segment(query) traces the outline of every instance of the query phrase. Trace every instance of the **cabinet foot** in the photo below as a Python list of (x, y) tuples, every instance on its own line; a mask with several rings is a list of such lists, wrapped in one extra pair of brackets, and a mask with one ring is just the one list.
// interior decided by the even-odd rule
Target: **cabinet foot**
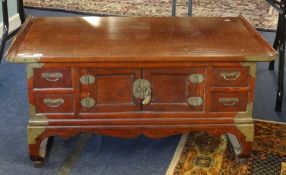
[(30, 157), (30, 158), (33, 163), (35, 168), (42, 168), (44, 164), (44, 159), (41, 157)]
[(243, 142), (242, 144), (241, 142), (242, 150), (238, 156), (239, 159), (244, 159), (248, 158), (251, 154), (252, 148), (252, 142)]
[(44, 163), (44, 159), (46, 158), (48, 150), (49, 150), (53, 141), (53, 137), (46, 137), (42, 135), (44, 128), (39, 127), (35, 128), (29, 127), (28, 130), (28, 135), (29, 151), (29, 155), (31, 160), (36, 168), (40, 168), (42, 167)]
[(241, 124), (243, 125), (239, 125), (238, 127), (240, 131), (240, 133), (238, 134), (236, 134), (236, 136), (239, 142), (241, 149), (240, 153), (238, 154), (238, 158), (242, 159), (247, 158), (251, 155), (253, 142), (254, 138), (254, 125), (252, 124)]

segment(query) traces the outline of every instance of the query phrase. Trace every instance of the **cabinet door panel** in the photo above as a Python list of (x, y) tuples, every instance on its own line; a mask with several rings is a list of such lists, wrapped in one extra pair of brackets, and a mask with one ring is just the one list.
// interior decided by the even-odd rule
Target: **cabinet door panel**
[[(181, 69), (175, 68), (163, 68), (161, 69), (143, 69), (143, 78), (149, 81), (151, 85), (151, 100), (149, 104), (143, 106), (143, 110), (150, 111), (203, 111), (204, 105), (203, 100), (204, 102), (204, 91), (205, 83), (204, 79), (205, 75), (205, 71), (204, 68), (185, 68)], [(202, 100), (202, 104), (196, 106), (188, 104), (188, 99), (192, 97), (197, 97)], [(201, 82), (195, 83), (190, 80), (190, 75), (200, 75), (201, 78), (203, 78)]]
[[(81, 108), (80, 112), (87, 113), (92, 112), (114, 112), (137, 111), (141, 111), (141, 99), (136, 99), (133, 95), (132, 91), (133, 87), (133, 83), (136, 79), (140, 79), (141, 75), (141, 69), (93, 69), (81, 69), (80, 71), (81, 77), (87, 75), (92, 77), (92, 80), (80, 83), (81, 93), (80, 98), (81, 104)], [(88, 99), (86, 103), (84, 100), (90, 97), (92, 100)]]

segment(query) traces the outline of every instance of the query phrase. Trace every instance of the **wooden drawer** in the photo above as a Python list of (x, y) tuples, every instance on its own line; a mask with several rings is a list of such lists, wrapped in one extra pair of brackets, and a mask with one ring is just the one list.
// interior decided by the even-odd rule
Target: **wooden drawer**
[(73, 111), (74, 105), (74, 99), (73, 95), (65, 94), (35, 94), (36, 112), (39, 113), (72, 113)]
[(71, 88), (72, 86), (71, 69), (69, 68), (42, 68), (40, 69), (34, 69), (34, 88)]
[(247, 104), (248, 100), (248, 93), (213, 93), (211, 96), (211, 112), (229, 112), (246, 111)]
[(249, 72), (249, 68), (247, 67), (216, 67), (213, 69), (212, 78), (212, 86), (215, 87), (248, 87)]

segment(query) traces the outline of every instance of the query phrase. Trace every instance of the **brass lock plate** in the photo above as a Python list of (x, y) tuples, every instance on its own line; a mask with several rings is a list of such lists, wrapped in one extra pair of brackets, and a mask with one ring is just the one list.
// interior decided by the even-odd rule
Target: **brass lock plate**
[(149, 81), (144, 79), (139, 79), (133, 82), (133, 93), (134, 97), (142, 99), (146, 98), (145, 97), (145, 93), (146, 89), (150, 89), (151, 86)]

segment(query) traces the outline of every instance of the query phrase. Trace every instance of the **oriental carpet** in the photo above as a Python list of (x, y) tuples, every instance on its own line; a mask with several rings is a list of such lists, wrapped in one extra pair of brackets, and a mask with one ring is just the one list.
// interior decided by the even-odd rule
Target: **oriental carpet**
[(274, 123), (262, 121), (255, 121), (255, 133), (253, 151), (249, 159), (242, 161), (236, 158), (235, 150), (228, 140), (228, 136), (223, 136), (220, 138), (215, 138), (205, 133), (193, 133), (184, 135), (181, 140), (174, 155), (173, 159), (166, 174), (167, 175), (280, 175), (286, 175), (286, 125), (281, 123)]
[[(104, 15), (127, 16), (171, 16), (171, 0), (123, 0), (119, 1), (115, 0), (24, 0), (25, 7), (32, 8), (36, 8), (54, 10), (58, 10), (94, 15)], [(254, 27), (263, 30), (276, 30), (278, 15), (277, 11), (270, 7), (270, 5), (264, 0), (219, 0), (221, 1), (213, 0), (193, 0), (193, 16), (235, 16), (242, 15), (248, 19)], [(177, 16), (187, 16), (188, 0), (177, 0)]]

